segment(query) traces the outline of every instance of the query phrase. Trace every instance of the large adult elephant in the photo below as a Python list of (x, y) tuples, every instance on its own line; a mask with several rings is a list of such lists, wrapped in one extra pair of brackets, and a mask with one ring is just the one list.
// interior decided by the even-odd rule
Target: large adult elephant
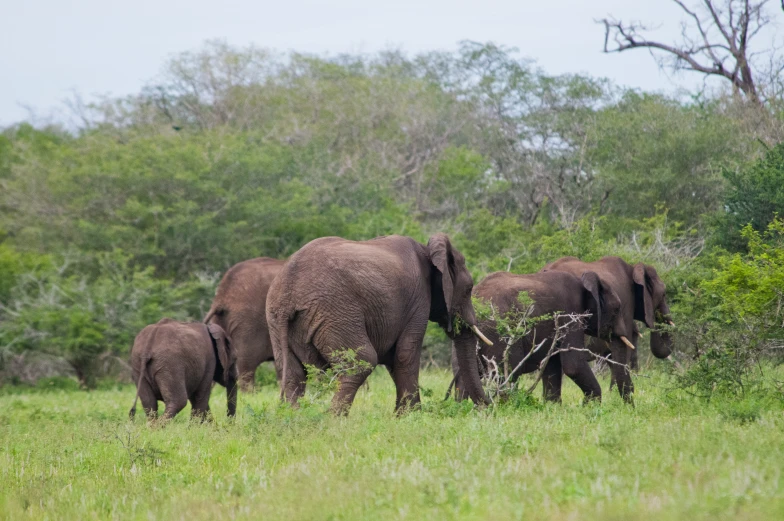
[[(606, 338), (612, 337), (620, 323), (620, 299), (613, 289), (594, 272), (585, 272), (579, 278), (569, 273), (553, 271), (522, 275), (505, 272), (492, 273), (474, 287), (474, 296), (491, 305), (497, 316), (515, 320), (509, 312), (524, 313), (528, 304), (520, 301), (520, 293), (525, 291), (533, 302), (530, 318), (557, 313), (574, 314), (590, 313), (590, 317), (582, 324), (565, 331), (556, 348), (563, 351), (547, 357), (556, 333), (554, 318), (536, 322), (528, 335), (509, 345), (501, 339), (494, 320), (490, 318), (481, 321), (479, 327), (493, 343), (493, 346), (479, 346), (480, 363), (487, 369), (492, 359), (502, 369), (505, 357), (510, 382), (514, 382), (520, 375), (538, 370), (544, 361), (542, 377), (544, 399), (560, 402), (562, 373), (571, 378), (583, 392), (585, 400), (601, 399), (601, 388), (590, 366), (584, 344), (585, 334)], [(477, 344), (472, 335), (462, 332), (455, 336), (453, 343), (453, 369), (455, 376), (455, 395), (458, 400), (465, 398), (461, 375), (454, 358), (454, 353), (459, 350), (468, 351)], [(540, 349), (532, 350), (540, 344)]]
[[(643, 321), (652, 330), (650, 342), (652, 353), (658, 358), (668, 358), (672, 351), (672, 341), (669, 333), (655, 330), (657, 324), (672, 324), (669, 308), (666, 301), (666, 287), (653, 266), (640, 263), (632, 265), (617, 256), (608, 256), (593, 262), (585, 262), (573, 257), (565, 257), (545, 266), (542, 271), (560, 271), (579, 276), (588, 271), (592, 271), (609, 284), (618, 295), (621, 301), (621, 322), (616, 336), (608, 343), (594, 342), (596, 350), (601, 354), (609, 352), (613, 361), (618, 363), (610, 364), (613, 378), (622, 397), (628, 402), (632, 402), (633, 386), (629, 366), (631, 359), (631, 352), (636, 346), (638, 340), (634, 320)], [(634, 343), (621, 341), (621, 336), (633, 339)]]
[(284, 265), (285, 261), (271, 258), (262, 257), (241, 262), (230, 268), (224, 275), (217, 288), (215, 299), (203, 322), (217, 324), (230, 335), (237, 358), (237, 367), (240, 385), (243, 391), (253, 391), (256, 368), (265, 361), (273, 361), (273, 354), (265, 312), (267, 296), (271, 284)]
[[(471, 301), (473, 282), (462, 255), (443, 233), (431, 236), (426, 246), (408, 237), (394, 235), (358, 242), (335, 237), (320, 238), (308, 243), (292, 256), (272, 284), (267, 299), (267, 317), (276, 363), (282, 366), (282, 396), (294, 405), (305, 390), (305, 364), (319, 367), (340, 366), (347, 350), (355, 350), (357, 359), (366, 363), (340, 375), (339, 388), (332, 401), (332, 411), (338, 414), (347, 414), (359, 387), (378, 363), (388, 368), (396, 387), (396, 412), (420, 402), (418, 382), (422, 343), (428, 319), (437, 323), (453, 336), (455, 316), (459, 316), (481, 338), (488, 342), (476, 326), (476, 317)], [(456, 353), (461, 372), (465, 377), (465, 392), (477, 403), (488, 403), (480, 382), (475, 352), (472, 346), (469, 351)]]

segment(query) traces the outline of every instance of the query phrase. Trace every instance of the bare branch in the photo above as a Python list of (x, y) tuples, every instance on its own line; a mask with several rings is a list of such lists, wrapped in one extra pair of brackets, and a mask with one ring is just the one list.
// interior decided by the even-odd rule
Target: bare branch
[(734, 90), (742, 92), (751, 101), (762, 104), (754, 78), (752, 58), (755, 54), (750, 51), (749, 43), (771, 20), (763, 9), (769, 0), (704, 0), (694, 8), (688, 6), (684, 0), (672, 0), (686, 16), (686, 21), (682, 22), (681, 43), (668, 44), (645, 37), (642, 32), (649, 30), (639, 23), (625, 24), (618, 20), (606, 18), (598, 21), (604, 25), (605, 31), (603, 51), (607, 53), (624, 51), (637, 48), (644, 48), (654, 52), (659, 52), (673, 59), (672, 68), (677, 71), (682, 70), (698, 72), (708, 77), (720, 77), (730, 82)]

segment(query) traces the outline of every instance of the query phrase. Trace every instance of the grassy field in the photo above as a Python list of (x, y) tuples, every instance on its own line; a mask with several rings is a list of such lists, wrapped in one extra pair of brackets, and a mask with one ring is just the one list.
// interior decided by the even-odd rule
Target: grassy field
[(140, 416), (133, 424), (125, 419), (134, 395), (133, 386), (106, 387), (97, 391), (0, 389), (0, 511), (3, 519), (373, 519), (765, 519), (784, 519), (784, 418), (781, 401), (714, 402), (708, 405), (681, 393), (668, 392), (664, 376), (637, 377), (636, 408), (623, 405), (615, 392), (606, 394), (602, 406), (581, 406), (578, 388), (567, 382), (562, 405), (545, 405), (522, 399), (494, 410), (475, 411), (466, 405), (440, 403), (450, 377), (444, 372), (428, 371), (421, 376), (426, 396), (423, 409), (398, 419), (393, 416), (394, 389), (387, 374), (375, 372), (368, 390), (361, 390), (348, 419), (325, 415), (326, 402), (316, 401), (296, 412), (277, 405), (277, 391), (270, 386), (253, 395), (241, 395), (236, 420), (225, 419), (225, 393), (218, 387), (211, 400), (216, 422), (198, 425), (188, 422), (189, 408), (164, 428), (148, 426)]

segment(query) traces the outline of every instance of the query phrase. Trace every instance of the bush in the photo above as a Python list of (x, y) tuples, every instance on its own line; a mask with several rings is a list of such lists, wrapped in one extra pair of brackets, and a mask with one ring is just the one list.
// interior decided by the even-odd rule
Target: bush
[(761, 233), (748, 224), (741, 233), (748, 253), (717, 253), (705, 261), (715, 265), (705, 279), (698, 282), (696, 291), (684, 292), (682, 306), (688, 302), (693, 305), (691, 319), (681, 328), (694, 343), (696, 361), (680, 378), (680, 385), (709, 400), (716, 393), (742, 397), (765, 386), (763, 367), (767, 364), (778, 364), (782, 362), (781, 349), (784, 345), (784, 331), (781, 326), (784, 314), (784, 221), (775, 217)]
[[(139, 269), (132, 266), (128, 255), (117, 251), (98, 255), (94, 258), (84, 257), (62, 259), (59, 267), (24, 274), (10, 291), (0, 315), (0, 342), (11, 352), (35, 351), (61, 357), (71, 365), (81, 385), (88, 388), (94, 388), (98, 374), (97, 364), (99, 355), (127, 357), (136, 334), (146, 325), (157, 321), (164, 316), (180, 319), (199, 319), (209, 306), (216, 277), (199, 279), (179, 284), (153, 277), (152, 268)], [(82, 273), (92, 271), (92, 264), (98, 264), (99, 277), (90, 277)]]
[(719, 216), (716, 234), (718, 243), (732, 251), (742, 251), (746, 245), (747, 239), (743, 232), (746, 226), (750, 226), (754, 231), (764, 232), (784, 206), (784, 143), (780, 143), (768, 151), (764, 157), (745, 167), (737, 168), (724, 167), (722, 174), (728, 185), (724, 199), (724, 212)]

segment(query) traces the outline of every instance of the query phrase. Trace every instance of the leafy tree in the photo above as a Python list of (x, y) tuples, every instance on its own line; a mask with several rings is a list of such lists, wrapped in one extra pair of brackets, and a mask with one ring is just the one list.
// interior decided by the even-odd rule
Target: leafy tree
[(598, 112), (592, 132), (596, 140), (596, 147), (589, 152), (590, 159), (597, 169), (603, 195), (597, 209), (603, 214), (636, 219), (652, 217), (661, 206), (668, 208), (671, 218), (691, 224), (699, 222), (701, 216), (718, 208), (722, 192), (721, 164), (739, 158), (742, 148), (735, 142), (734, 122), (721, 115), (712, 105), (684, 105), (662, 96), (627, 92), (617, 104)]
[(747, 224), (757, 232), (764, 232), (784, 206), (784, 144), (778, 144), (767, 152), (764, 157), (744, 167), (734, 168), (726, 167), (721, 171), (727, 184), (724, 200), (724, 210), (718, 219), (717, 237), (720, 244), (734, 251), (743, 249), (747, 242), (742, 233)]
[[(699, 317), (690, 294), (722, 266), (724, 252), (705, 251), (706, 215), (728, 208), (718, 229), (736, 238), (747, 221), (762, 232), (778, 206), (778, 147), (757, 165), (734, 170), (731, 166), (756, 154), (758, 138), (770, 143), (780, 130), (772, 104), (750, 113), (747, 105), (727, 97), (683, 99), (621, 90), (603, 79), (582, 75), (550, 75), (512, 49), (489, 43), (463, 42), (457, 51), (408, 56), (400, 52), (326, 57), (231, 46), (211, 41), (203, 47), (171, 58), (155, 80), (134, 96), (73, 104), (83, 125), (73, 132), (21, 124), (0, 133), (0, 351), (43, 351), (69, 359), (86, 386), (101, 372), (95, 361), (125, 355), (139, 328), (164, 316), (201, 318), (212, 295), (214, 281), (232, 264), (256, 256), (286, 257), (314, 238), (333, 235), (359, 240), (397, 232), (424, 241), (435, 231), (448, 232), (466, 257), (476, 281), (491, 271), (533, 272), (564, 254), (591, 260), (610, 254), (654, 264), (667, 282), (674, 312)], [(450, 352), (446, 336), (435, 326), (427, 331), (425, 360), (443, 364)], [(755, 121), (766, 121), (764, 136)]]

